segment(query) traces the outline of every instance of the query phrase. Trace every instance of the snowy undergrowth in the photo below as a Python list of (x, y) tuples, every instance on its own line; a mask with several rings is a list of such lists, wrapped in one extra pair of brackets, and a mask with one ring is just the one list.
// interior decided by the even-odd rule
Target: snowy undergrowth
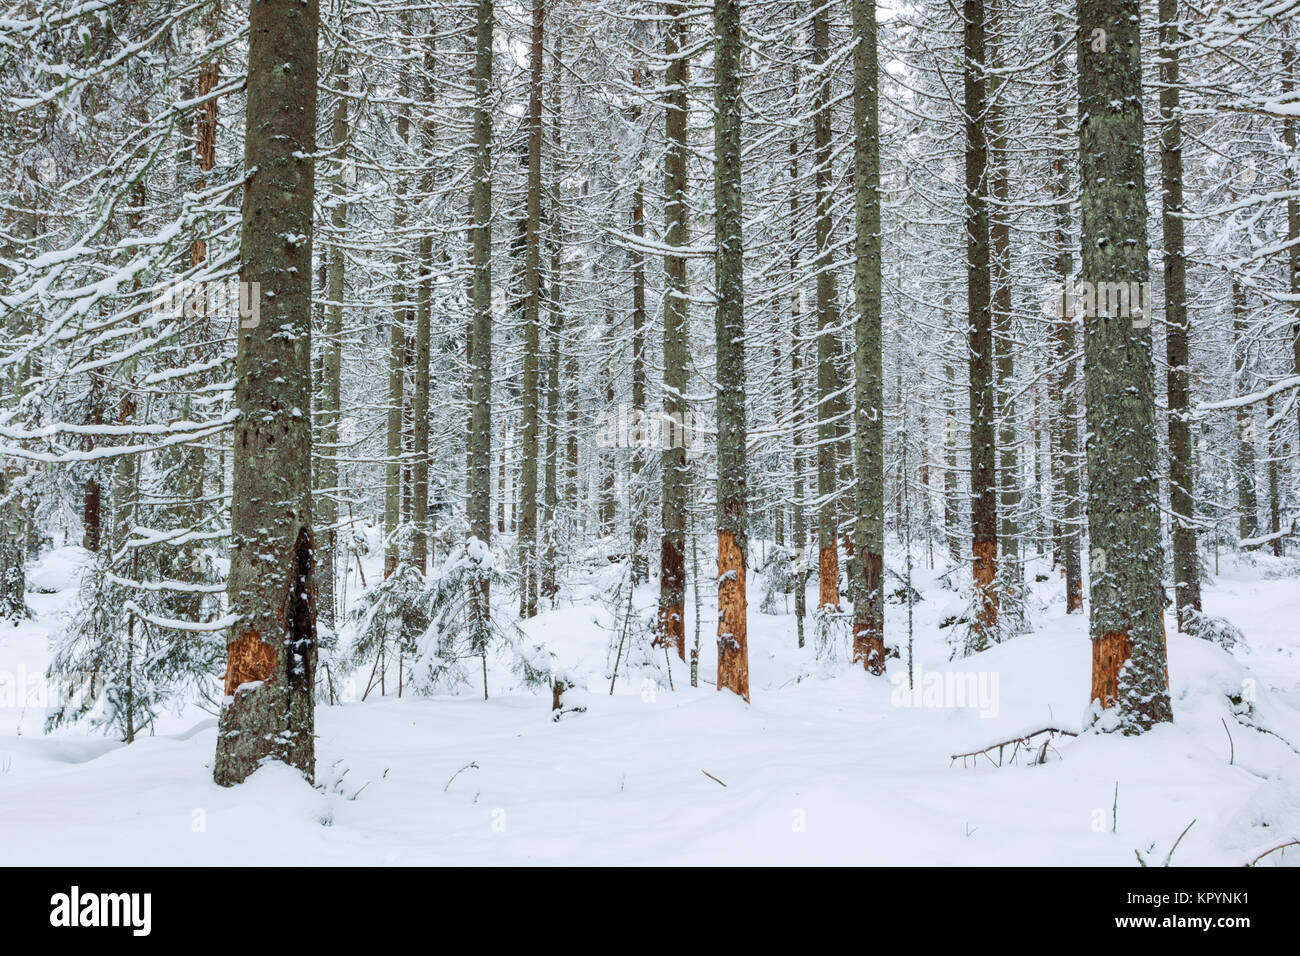
[[(796, 648), (793, 616), (750, 612), (751, 705), (715, 691), (710, 605), (702, 609), (700, 688), (691, 689), (687, 667), (673, 656), (670, 692), (664, 664), (626, 645), (613, 695), (608, 682), (626, 608), (608, 598), (619, 588), (621, 568), (602, 569), (566, 590), (560, 605), (523, 626), (580, 685), (569, 700), (587, 709), (552, 721), (549, 695), (524, 689), (502, 654), (489, 658), (489, 700), (478, 685), (455, 697), (381, 696), (318, 709), (317, 788), (282, 767), (266, 767), (240, 788), (222, 789), (210, 782), (216, 722), (195, 707), (159, 719), (157, 732), (128, 746), (74, 729), (42, 735), (43, 714), (0, 697), (0, 837), (10, 864), (209, 863), (597, 863), (1116, 864), (1160, 863), (1190, 823), (1171, 863), (1239, 865), (1300, 834), (1300, 663), (1295, 659), (1294, 622), (1300, 617), (1294, 568), (1261, 556), (1224, 561), (1205, 593), (1205, 608), (1237, 625), (1245, 640), (1231, 650), (1168, 630), (1176, 722), (1138, 738), (1088, 734), (1054, 738), (1036, 766), (1037, 748), (1010, 766), (951, 757), (1050, 726), (1077, 733), (1085, 712), (1090, 660), (1085, 616), (1063, 614), (1056, 578), (1035, 586), (1032, 633), (953, 662), (946, 627), (955, 597), (924, 569), (916, 573), (914, 693), (906, 693), (906, 657), (890, 658), (891, 679), (871, 679), (840, 660), (817, 660), (810, 629), (806, 648)], [(33, 620), (0, 632), (0, 674), (34, 680), (48, 662), (48, 643), (72, 597), (81, 551), (54, 551), (31, 573)], [(906, 647), (906, 608), (888, 606), (890, 639)], [(633, 595), (634, 615), (652, 614), (655, 591), (648, 585)], [(1300, 860), (1295, 850), (1267, 857), (1266, 863)], [(513, 597), (503, 593), (496, 613), (509, 613)]]

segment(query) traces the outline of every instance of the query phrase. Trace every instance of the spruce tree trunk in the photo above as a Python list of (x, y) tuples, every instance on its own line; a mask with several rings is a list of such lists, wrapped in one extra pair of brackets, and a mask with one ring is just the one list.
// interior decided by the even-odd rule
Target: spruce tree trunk
[(229, 611), (238, 618), (228, 636), (225, 687), (213, 777), (220, 786), (240, 783), (267, 758), (282, 760), (314, 778), (314, 684), (316, 633), (311, 504), (311, 286), (317, 72), (318, 0), (261, 0), (250, 7), (245, 168), (249, 176), (243, 199), (240, 278), (260, 295), (260, 322), (238, 329), (235, 402), (240, 414), (233, 433), (234, 483), (232, 488)]
[[(1236, 429), (1237, 433), (1235, 463), (1238, 506), (1238, 537), (1244, 540), (1255, 536), (1258, 519), (1258, 500), (1257, 496), (1254, 416), (1250, 406), (1241, 406), (1236, 411)], [(1245, 289), (1235, 279), (1232, 284), (1234, 365), (1234, 394), (1240, 396), (1249, 393), (1250, 381), (1245, 342), (1247, 301)]]
[(884, 527), (884, 450), (881, 228), (877, 29), (875, 0), (853, 0), (853, 21), (857, 43), (854, 50), (855, 267), (855, 390), (854, 409), (857, 488), (856, 493), (854, 621), (853, 658), (874, 674), (885, 673), (883, 577)]
[[(632, 534), (630, 567), (633, 584), (644, 583), (648, 577), (648, 556), (646, 552), (648, 533), (647, 501), (642, 476), (647, 453), (645, 438), (647, 397), (645, 354), (646, 302), (645, 253), (637, 244), (631, 251), (632, 279), (632, 427), (631, 472), (629, 484), (629, 509)], [(642, 171), (642, 156), (638, 154), (636, 176), (632, 199), (631, 221), (632, 231), (639, 244), (645, 240), (644, 186)], [(639, 91), (643, 84), (644, 67), (639, 53), (632, 69), (633, 87)], [(632, 100), (632, 124), (639, 128), (642, 111), (639, 97)], [(633, 34), (633, 44), (638, 49), (644, 49), (644, 33), (638, 25)]]
[[(806, 400), (803, 363), (803, 285), (798, 281), (791, 295), (791, 335), (790, 362), (792, 406), (791, 420), (792, 478), (792, 538), (795, 587), (794, 591), (797, 643), (801, 649), (805, 642), (804, 624), (806, 605), (808, 530), (804, 502), (806, 489), (805, 484), (806, 452), (805, 448)], [(802, 203), (799, 187), (800, 169), (799, 164), (800, 136), (797, 128), (792, 132), (789, 148), (791, 239), (790, 276), (801, 276), (801, 249), (797, 239), (800, 229), (799, 219)], [(791, 88), (798, 91), (800, 84), (800, 62), (792, 50)], [(797, 5), (791, 15), (797, 17), (800, 11)]]
[[(195, 119), (192, 162), (197, 172), (181, 186), (199, 192), (208, 186), (208, 178), (215, 166), (218, 123), (218, 100), (212, 94), (220, 80), (220, 53), (213, 53), (200, 63), (195, 91), (197, 99), (207, 99), (198, 106)], [(184, 444), (175, 449), (176, 463), (165, 466), (174, 468), (174, 485), (181, 490), (177, 504), (168, 510), (176, 528), (196, 527), (204, 518), (204, 486), (207, 469), (205, 449), (203, 443)], [(199, 584), (198, 563), (191, 548), (183, 546), (173, 552), (166, 552), (159, 556), (160, 571), (164, 576), (190, 584)], [(184, 620), (197, 620), (202, 613), (203, 599), (201, 594), (182, 590), (166, 596), (171, 615)], [(198, 42), (205, 46), (220, 38), (220, 4), (216, 2), (200, 16)], [(190, 345), (195, 346), (205, 338), (211, 317), (206, 310), (207, 297), (199, 290), (194, 310), (203, 317), (190, 334)], [(192, 267), (200, 265), (207, 260), (207, 241), (200, 232), (191, 242), (190, 259)], [(189, 421), (194, 418), (193, 397), (187, 394), (182, 400), (181, 416)], [(203, 357), (197, 347), (189, 354), (197, 362)], [(102, 421), (102, 407), (95, 411)]]
[(716, 271), (717, 455), (718, 613), (718, 685), (749, 701), (746, 588), (747, 552), (747, 520), (746, 383), (744, 362), (743, 225), (741, 162), (741, 10), (739, 0), (714, 0), (715, 75), (714, 100), (715, 127), (714, 162)]
[[(471, 414), (467, 513), (470, 535), (489, 547), (492, 540), (491, 513), (492, 487), (491, 384), (492, 370), (491, 233), (492, 194), (491, 145), (492, 136), (491, 95), (494, 13), (493, 0), (477, 0), (474, 35), (475, 41), (473, 131), (473, 168), (471, 222), (472, 256), (471, 388), (470, 393)], [(489, 613), (489, 584), (485, 577), (479, 582), (475, 613), (479, 619), (486, 620)]]
[(577, 333), (576, 328), (566, 339), (564, 377), (564, 406), (566, 410), (564, 459), (565, 463), (565, 512), (570, 523), (569, 535), (580, 538), (585, 535), (588, 515), (586, 507), (579, 508), (580, 497), (579, 470), (580, 391), (579, 384), (579, 360), (577, 348)]
[(839, 611), (838, 511), (836, 497), (838, 486), (838, 461), (845, 401), (840, 393), (839, 352), (836, 330), (840, 320), (835, 275), (832, 269), (832, 130), (830, 78), (826, 65), (829, 55), (829, 0), (813, 0), (812, 51), (817, 74), (814, 102), (815, 200), (816, 233), (817, 369), (818, 394), (817, 415), (817, 454), (819, 606)]
[(556, 36), (551, 86), (552, 142), (552, 185), (549, 192), (550, 202), (548, 249), (551, 270), (546, 301), (549, 309), (547, 383), (545, 490), (541, 525), (544, 541), (540, 575), (540, 595), (553, 600), (558, 593), (559, 495), (559, 462), (562, 431), (560, 423), (561, 369), (564, 358), (565, 317), (564, 309), (563, 214), (561, 190), (562, 176), (559, 165), (561, 150), (561, 63), (563, 35)]
[[(610, 446), (602, 448), (599, 455), (599, 494), (597, 509), (599, 534), (603, 539), (613, 535), (617, 508), (616, 495), (616, 466), (615, 457), (618, 438), (616, 436)], [(613, 309), (606, 305), (602, 341), (604, 360), (602, 371), (604, 388), (604, 407), (614, 435), (618, 435), (618, 416), (615, 404), (615, 365), (616, 355), (614, 327), (615, 321)]]
[(986, 198), (988, 157), (986, 121), (985, 27), (986, 19), (984, 0), (964, 0), (964, 96), (966, 143), (965, 166), (967, 282), (967, 326), (969, 351), (970, 463), (973, 574), (978, 606), (972, 628), (972, 645), (977, 648), (986, 646), (997, 623), (998, 601), (996, 579), (998, 524), (998, 494), (994, 400), (994, 348), (990, 294), (990, 232)]
[(998, 417), (999, 542), (1004, 586), (1018, 590), (1023, 574), (1019, 549), (1021, 530), (1019, 523), (1020, 500), (1015, 371), (1015, 335), (1012, 310), (1011, 243), (1007, 130), (1005, 97), (1002, 93), (1003, 78), (996, 72), (1004, 67), (999, 31), (1006, 27), (998, 0), (989, 0), (988, 13), (992, 35), (986, 43), (989, 67), (987, 119), (990, 209), (989, 224), (992, 304), (996, 377), (996, 413)]
[(0, 463), (0, 622), (16, 623), (29, 615), (25, 600), (25, 556), (23, 546), (24, 523), (20, 490), (24, 471), (17, 459), (7, 458)]
[[(102, 468), (92, 461), (88, 466), (88, 474), (83, 485), (83, 526), (82, 547), (89, 552), (99, 552), (102, 533), (102, 488), (100, 477)], [(97, 375), (92, 378), (89, 397), (89, 408), (86, 420), (89, 425), (103, 426), (105, 411), (104, 384), (102, 378)], [(95, 448), (95, 438), (89, 435), (84, 446), (87, 451)], [(94, 349), (90, 357), (94, 360)]]
[[(384, 578), (391, 576), (403, 558), (399, 543), (399, 531), (403, 517), (404, 469), (403, 465), (405, 390), (408, 330), (411, 324), (406, 279), (407, 256), (403, 236), (407, 218), (405, 173), (399, 169), (396, 174), (393, 221), (394, 302), (389, 326), (388, 391), (386, 443), (384, 533)], [(399, 68), (400, 73), (396, 128), (400, 163), (406, 163), (410, 121), (410, 88), (409, 71), (403, 63)], [(410, 13), (405, 13), (400, 21), (403, 39), (410, 36)]]
[[(1097, 293), (1084, 319), (1084, 362), (1088, 440), (1088, 524), (1091, 547), (1090, 626), (1093, 648), (1092, 700), (1104, 708), (1118, 707), (1118, 726), (1131, 734), (1172, 719), (1166, 664), (1163, 606), (1158, 457), (1151, 327), (1145, 304), (1148, 278), (1145, 177), (1143, 159), (1139, 0), (1079, 0), (1078, 37), (1082, 234), (1082, 281)], [(1127, 309), (1119, 292), (1128, 292)]]
[[(1296, 167), (1299, 122), (1292, 114), (1283, 119), (1283, 139), (1286, 159), (1282, 169), (1287, 198), (1286, 205), (1288, 282), (1295, 318), (1292, 328), (1292, 373), (1300, 376), (1300, 172)], [(1300, 40), (1291, 40), (1289, 23), (1284, 21), (1281, 25), (1283, 40), (1281, 63), (1282, 71), (1282, 91), (1284, 95), (1296, 91), (1300, 58), (1296, 48)], [(1300, 403), (1296, 404), (1297, 421), (1300, 425)], [(1280, 555), (1281, 541), (1274, 545)]]
[[(430, 423), (429, 418), (433, 265), (433, 236), (425, 229), (418, 238), (416, 315), (414, 335), (414, 366), (412, 406), (412, 441), (411, 484), (413, 536), (411, 563), (422, 574), (427, 573), (431, 530), (429, 516)], [(426, 165), (421, 177), (420, 188), (422, 202), (431, 195), (436, 183), (432, 163), (435, 147), (433, 121), (428, 117), (433, 107), (435, 88), (433, 77), (436, 66), (436, 25), (430, 22), (428, 35), (424, 38), (423, 83), (420, 108), (425, 117), (419, 122), (420, 152)]]
[(537, 530), (538, 508), (538, 471), (540, 394), (541, 224), (541, 169), (544, 17), (543, 0), (532, 0), (530, 71), (527, 123), (527, 179), (524, 230), (524, 347), (520, 492), (521, 508), (518, 534), (520, 573), (520, 617), (529, 618), (537, 615), (538, 567)]
[[(112, 550), (116, 559), (110, 566), (113, 572), (124, 578), (133, 579), (137, 578), (139, 549), (126, 552), (124, 546), (138, 520), (140, 455), (121, 455), (114, 464), (113, 491), (114, 524)], [(125, 673), (119, 678), (121, 685), (118, 689), (125, 743), (134, 742), (137, 719), (137, 708), (135, 663), (138, 657), (135, 646), (136, 624), (135, 614), (127, 611), (123, 622), (118, 625), (123, 633), (114, 633), (111, 639), (124, 641)], [(131, 359), (122, 369), (124, 384), (118, 407), (117, 425), (128, 427), (135, 423), (137, 415), (135, 384), (136, 361)]]
[[(1083, 603), (1081, 546), (1082, 522), (1078, 429), (1077, 340), (1077, 317), (1065, 294), (1074, 281), (1074, 265), (1071, 244), (1072, 229), (1069, 172), (1070, 155), (1078, 146), (1072, 127), (1074, 107), (1066, 108), (1066, 63), (1063, 51), (1053, 58), (1051, 72), (1057, 110), (1051, 153), (1051, 176), (1054, 207), (1054, 262), (1052, 271), (1062, 293), (1057, 303), (1053, 333), (1059, 370), (1053, 378), (1055, 396), (1054, 453), (1051, 460), (1053, 489), (1059, 489), (1060, 509), (1060, 560), (1064, 573), (1067, 614), (1081, 611)], [(1065, 25), (1063, 15), (1055, 14), (1053, 49), (1062, 48)]]
[(1265, 399), (1265, 421), (1271, 423), (1268, 427), (1268, 452), (1267, 477), (1269, 500), (1269, 532), (1272, 537), (1272, 549), (1275, 556), (1282, 557), (1284, 543), (1280, 535), (1280, 487), (1278, 463), (1283, 454), (1282, 444), (1279, 438), (1280, 424), (1274, 421), (1274, 399), (1271, 394)]
[(1190, 413), (1189, 320), (1187, 305), (1184, 227), (1182, 132), (1179, 84), (1179, 59), (1178, 0), (1159, 0), (1160, 82), (1159, 102), (1161, 125), (1160, 137), (1164, 286), (1165, 298), (1169, 467), (1169, 481), (1176, 611), (1179, 631), (1187, 628), (1187, 612), (1201, 610), (1201, 601), (1194, 508), (1195, 483)]
[[(681, 660), (686, 661), (684, 607), (686, 583), (685, 546), (688, 502), (686, 444), (696, 436), (686, 433), (687, 344), (689, 309), (686, 256), (668, 253), (664, 256), (663, 409), (661, 461), (662, 479), (662, 527), (657, 639), (662, 646), (675, 648)], [(664, 6), (669, 22), (665, 30), (665, 119), (667, 146), (664, 155), (665, 210), (665, 246), (682, 247), (689, 245), (688, 167), (688, 109), (689, 63), (685, 49), (688, 40), (685, 4), (672, 0)]]
[(336, 625), (335, 572), (338, 560), (338, 545), (339, 423), (341, 408), (341, 392), (343, 311), (346, 259), (341, 240), (347, 228), (348, 210), (345, 198), (348, 128), (347, 95), (350, 81), (350, 69), (346, 47), (340, 43), (331, 81), (338, 91), (333, 107), (331, 137), (338, 169), (332, 183), (330, 214), (335, 244), (328, 252), (324, 338), (322, 350), (322, 386), (317, 403), (323, 448), (319, 451), (316, 513), (319, 526), (317, 572), (319, 621), (333, 630)]
[[(954, 564), (963, 560), (962, 542), (965, 534), (962, 525), (961, 490), (962, 478), (960, 474), (957, 419), (949, 398), (944, 429), (944, 449), (945, 457), (944, 480), (944, 524), (949, 560)], [(953, 366), (945, 362), (943, 375), (945, 382), (955, 382), (956, 378)], [(950, 303), (945, 298), (945, 308)]]

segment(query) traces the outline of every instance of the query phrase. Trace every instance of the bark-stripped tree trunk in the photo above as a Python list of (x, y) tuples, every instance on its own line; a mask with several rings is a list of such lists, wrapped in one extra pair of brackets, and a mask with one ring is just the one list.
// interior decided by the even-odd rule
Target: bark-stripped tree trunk
[[(1161, 578), (1163, 562), (1160, 534), (1158, 455), (1150, 318), (1144, 309), (1148, 279), (1145, 177), (1143, 161), (1139, 1), (1135, 0), (1079, 0), (1078, 37), (1083, 282), (1100, 292), (1084, 321), (1088, 475), (1088, 523), (1091, 546), (1090, 617), (1093, 657), (1091, 699), (1104, 708), (1117, 707), (1119, 727), (1132, 734), (1172, 718), (1167, 678)], [(1117, 291), (1128, 291), (1128, 309)]]
[[(492, 135), (491, 94), (494, 16), (493, 0), (477, 0), (474, 32), (475, 52), (473, 75), (474, 97), (473, 120), (473, 167), (471, 223), (472, 256), (471, 393), (471, 433), (469, 437), (469, 473), (467, 510), (470, 537), (489, 547), (492, 539), (491, 514), (492, 486), (491, 386), (492, 366), (491, 239), (492, 197), (491, 143)], [(485, 576), (477, 586), (476, 619), (485, 621), (489, 614), (489, 583)]]
[[(684, 607), (686, 583), (685, 550), (687, 511), (687, 442), (696, 436), (686, 434), (687, 343), (689, 311), (687, 261), (684, 255), (669, 253), (664, 256), (663, 410), (661, 462), (662, 478), (662, 527), (657, 639), (662, 646), (675, 648), (681, 660), (686, 661)], [(667, 146), (664, 156), (665, 208), (665, 246), (683, 247), (689, 244), (688, 168), (688, 99), (689, 69), (685, 4), (673, 0), (664, 6), (669, 22), (665, 30), (665, 119)]]
[(853, 655), (871, 674), (885, 673), (883, 577), (884, 527), (884, 456), (881, 225), (877, 29), (875, 0), (852, 0), (855, 36), (854, 63), (855, 275), (856, 318), (855, 331), (855, 395), (854, 408), (857, 487), (856, 494), (854, 621)]
[(544, 13), (543, 0), (532, 0), (530, 66), (527, 124), (527, 177), (524, 231), (524, 346), (520, 491), (521, 507), (518, 536), (520, 573), (520, 617), (529, 618), (537, 615), (538, 569), (537, 526), (538, 510), (538, 463), (540, 414), (541, 232), (541, 175)]
[(978, 606), (972, 626), (972, 646), (985, 647), (997, 623), (998, 599), (996, 579), (998, 516), (998, 494), (994, 400), (994, 349), (990, 294), (990, 233), (986, 198), (988, 160), (986, 118), (985, 0), (964, 0), (964, 102), (966, 141), (965, 165), (967, 288), (967, 326), (969, 353), (970, 463), (973, 574)]
[(267, 758), (283, 760), (311, 779), (314, 775), (314, 681), (316, 638), (310, 470), (303, 465), (311, 460), (311, 284), (317, 72), (318, 0), (261, 0), (250, 7), (245, 168), (250, 178), (244, 188), (240, 278), (260, 296), (260, 319), (254, 327), (249, 319), (238, 328), (235, 402), (240, 414), (233, 433), (234, 472), (228, 602), (236, 621), (231, 627), (214, 772), (218, 785), (239, 784)]
[(1178, 0), (1158, 0), (1160, 53), (1159, 64), (1161, 86), (1159, 94), (1164, 293), (1165, 298), (1169, 467), (1169, 480), (1176, 612), (1179, 630), (1186, 630), (1188, 612), (1201, 610), (1201, 600), (1194, 507), (1195, 478), (1190, 413), (1189, 318), (1187, 306), (1184, 225), (1182, 134), (1179, 82), (1179, 57)]
[(816, 250), (817, 352), (817, 454), (819, 606), (839, 610), (838, 512), (836, 497), (838, 486), (838, 458), (845, 405), (837, 363), (839, 354), (837, 331), (840, 319), (832, 253), (833, 232), (832, 211), (832, 126), (830, 76), (826, 64), (829, 57), (829, 0), (813, 0), (812, 51), (817, 83), (814, 95), (814, 118)]
[(747, 546), (747, 441), (745, 393), (741, 144), (741, 12), (739, 0), (714, 0), (715, 77), (714, 96), (715, 133), (714, 158), (716, 273), (716, 308), (715, 319), (717, 394), (718, 690), (726, 689), (749, 701), (746, 588)]

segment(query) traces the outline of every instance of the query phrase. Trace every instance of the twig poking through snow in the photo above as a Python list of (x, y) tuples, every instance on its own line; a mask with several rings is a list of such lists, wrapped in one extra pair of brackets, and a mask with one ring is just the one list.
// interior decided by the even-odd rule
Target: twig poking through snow
[(478, 766), (476, 762), (471, 762), (455, 772), (444, 787), (444, 792), (447, 792), (452, 782), (463, 772), (468, 769), (478, 769)]
[(1292, 846), (1300, 846), (1300, 840), (1291, 840), (1265, 851), (1254, 858), (1250, 863), (1246, 864), (1247, 867), (1253, 867), (1263, 858), (1275, 852), (1280, 851)]

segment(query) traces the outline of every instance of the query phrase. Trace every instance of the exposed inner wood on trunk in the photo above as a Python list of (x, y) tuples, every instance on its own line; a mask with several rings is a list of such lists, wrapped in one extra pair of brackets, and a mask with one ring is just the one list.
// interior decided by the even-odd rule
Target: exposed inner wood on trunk
[(829, 607), (839, 610), (839, 595), (838, 584), (839, 572), (837, 539), (832, 538), (829, 546), (819, 550), (819, 592), (818, 607)]
[(276, 648), (262, 640), (260, 634), (252, 627), (242, 632), (227, 648), (228, 659), (223, 692), (229, 697), (234, 695), (239, 686), (246, 683), (273, 681), (280, 661)]
[(996, 541), (973, 541), (974, 562), (973, 567), (974, 582), (981, 602), (977, 617), (980, 624), (985, 627), (992, 627), (996, 625), (998, 616), (998, 602), (995, 579), (996, 571)]
[(1128, 631), (1115, 630), (1107, 632), (1100, 640), (1093, 640), (1091, 700), (1100, 700), (1102, 707), (1112, 707), (1118, 699), (1118, 687), (1121, 670), (1132, 654), (1132, 642)]
[(718, 689), (728, 689), (749, 701), (749, 684), (747, 646), (747, 614), (744, 552), (732, 532), (718, 529)]

